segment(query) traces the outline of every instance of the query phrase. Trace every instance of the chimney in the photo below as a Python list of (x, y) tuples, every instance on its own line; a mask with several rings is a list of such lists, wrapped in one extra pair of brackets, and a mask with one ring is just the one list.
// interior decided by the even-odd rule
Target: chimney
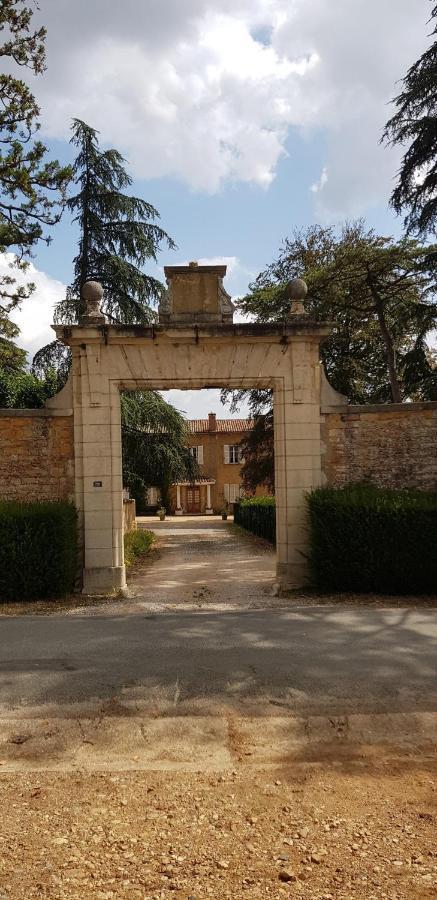
[(209, 413), (208, 416), (208, 429), (210, 432), (214, 432), (217, 430), (217, 426), (216, 415), (215, 413)]

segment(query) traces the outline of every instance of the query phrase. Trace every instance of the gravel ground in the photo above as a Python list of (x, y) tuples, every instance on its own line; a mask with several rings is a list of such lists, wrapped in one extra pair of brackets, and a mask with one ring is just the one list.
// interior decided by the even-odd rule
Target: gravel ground
[(154, 531), (157, 537), (157, 548), (145, 561), (144, 565), (138, 564), (128, 578), (130, 591), (137, 602), (145, 601), (149, 604), (202, 607), (206, 606), (247, 607), (254, 608), (267, 605), (272, 597), (272, 590), (275, 579), (276, 555), (273, 546), (234, 526), (231, 520), (224, 522), (218, 517), (187, 517), (177, 517), (160, 522), (152, 518), (139, 518), (138, 525)]
[(75, 898), (143, 900), (170, 896), (182, 900), (301, 897), (321, 900), (432, 897), (437, 895), (437, 849), (435, 840), (437, 819), (436, 768), (412, 762), (357, 763), (340, 772), (336, 766), (295, 767), (292, 771), (184, 775), (147, 773), (53, 775), (49, 773), (0, 776), (1, 820), (0, 897), (4, 900), (27, 898)]

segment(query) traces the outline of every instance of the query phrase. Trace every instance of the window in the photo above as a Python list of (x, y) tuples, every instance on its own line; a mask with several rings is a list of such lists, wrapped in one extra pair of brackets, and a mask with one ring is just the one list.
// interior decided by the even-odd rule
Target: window
[(240, 463), (241, 459), (241, 452), (238, 444), (236, 445), (224, 445), (224, 462), (227, 464), (236, 464)]
[(242, 488), (240, 484), (224, 484), (224, 499), (229, 503), (233, 503), (239, 499), (242, 495)]
[(197, 445), (199, 446), (194, 446), (190, 448), (190, 452), (193, 457), (197, 462), (200, 465), (204, 464), (203, 463), (203, 445)]

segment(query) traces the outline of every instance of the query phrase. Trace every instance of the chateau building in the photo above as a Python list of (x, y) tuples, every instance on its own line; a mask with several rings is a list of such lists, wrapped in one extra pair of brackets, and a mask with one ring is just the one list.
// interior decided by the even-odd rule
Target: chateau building
[[(190, 514), (209, 514), (218, 513), (227, 506), (231, 512), (233, 504), (242, 494), (240, 443), (252, 427), (252, 419), (217, 419), (215, 413), (210, 413), (207, 419), (188, 420), (190, 434), (189, 441), (191, 451), (199, 466), (199, 475), (194, 483), (183, 482), (173, 485), (171, 495), (172, 503), (169, 512), (177, 515)], [(160, 503), (156, 489), (149, 489), (148, 502), (151, 507)]]

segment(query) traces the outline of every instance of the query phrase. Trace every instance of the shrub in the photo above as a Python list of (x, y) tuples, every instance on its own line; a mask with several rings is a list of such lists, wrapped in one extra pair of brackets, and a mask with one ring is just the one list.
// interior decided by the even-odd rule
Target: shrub
[(275, 544), (276, 540), (276, 515), (275, 498), (271, 496), (264, 496), (242, 500), (234, 505), (234, 522), (249, 531)]
[(150, 549), (150, 547), (155, 540), (155, 534), (148, 530), (138, 528), (125, 533), (124, 538), (124, 547), (125, 565), (128, 567), (132, 565), (136, 558)]
[(25, 503), (1, 501), (0, 506), (0, 599), (11, 601), (38, 599), (48, 599), (64, 595), (73, 589), (76, 571), (77, 549), (77, 529), (76, 512), (73, 505), (63, 502), (45, 502)]
[(437, 593), (437, 493), (387, 490), (368, 485), (350, 485), (344, 488), (321, 488), (311, 493), (308, 498), (310, 518), (310, 568), (314, 586), (329, 590), (389, 593)]

